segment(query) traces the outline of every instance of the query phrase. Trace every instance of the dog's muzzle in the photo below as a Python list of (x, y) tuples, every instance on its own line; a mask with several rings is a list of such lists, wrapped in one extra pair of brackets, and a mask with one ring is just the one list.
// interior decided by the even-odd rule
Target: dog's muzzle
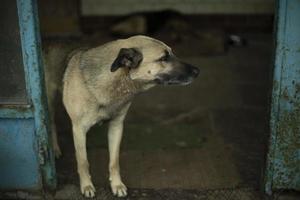
[(158, 77), (154, 80), (157, 84), (170, 85), (185, 85), (189, 84), (199, 75), (200, 71), (198, 68), (188, 64), (185, 64), (181, 67), (176, 69), (176, 68), (168, 73), (161, 74), (157, 76)]

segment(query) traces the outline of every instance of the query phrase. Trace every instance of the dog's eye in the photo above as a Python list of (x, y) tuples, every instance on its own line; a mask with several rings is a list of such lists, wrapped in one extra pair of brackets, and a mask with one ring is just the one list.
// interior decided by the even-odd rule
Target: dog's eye
[(159, 59), (159, 61), (164, 62), (168, 61), (170, 59), (170, 55), (169, 52), (166, 52), (164, 56)]

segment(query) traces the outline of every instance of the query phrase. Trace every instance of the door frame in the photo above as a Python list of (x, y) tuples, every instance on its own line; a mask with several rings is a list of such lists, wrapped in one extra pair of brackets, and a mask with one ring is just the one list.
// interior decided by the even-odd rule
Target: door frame
[(289, 189), (300, 190), (300, 19), (300, 1), (290, 0), (277, 0), (275, 18), (275, 41), (274, 64), (270, 120), (270, 134), (265, 173), (264, 189), (267, 194), (272, 194), (273, 191), (280, 189)]
[(31, 101), (33, 111), (33, 115), (35, 123), (36, 138), (38, 142), (38, 153), (43, 183), (43, 186), (54, 188), (56, 187), (56, 182), (55, 161), (49, 138), (50, 133), (49, 124), (49, 118), (44, 77), (44, 70), (42, 60), (42, 55), (40, 33), (37, 4), (36, 0), (17, 0), (18, 13), (19, 17), (20, 32), (22, 47), (23, 60), (27, 85), (27, 91)]
[[(37, 176), (33, 176), (36, 180), (34, 181), (35, 185), (23, 185), (27, 183), (16, 183), (15, 189), (22, 188), (41, 188), (46, 187), (52, 189), (56, 188), (56, 180), (55, 161), (51, 143), (48, 136), (50, 135), (47, 101), (45, 91), (44, 72), (42, 63), (41, 48), (41, 44), (36, 0), (15, 0), (16, 2), (19, 22), (20, 38), (22, 49), (23, 66), (25, 78), (27, 97), (27, 104), (0, 105), (0, 120), (3, 119), (5, 121), (10, 120), (10, 124), (12, 120), (32, 122), (34, 123), (34, 133), (29, 134), (34, 136), (23, 142), (29, 141), (33, 146), (33, 150), (28, 151), (33, 155), (27, 157), (33, 159), (31, 162), (37, 162), (38, 168)], [(15, 164), (20, 165), (22, 161), (17, 158), (12, 161), (8, 161), (11, 171), (8, 173), (17, 174)], [(15, 140), (11, 137), (7, 143), (11, 143), (14, 144)], [(9, 128), (12, 132), (17, 129)], [(26, 129), (20, 130), (24, 132), (29, 130)], [(15, 137), (18, 137), (18, 133), (15, 132)], [(11, 185), (7, 187), (15, 187)]]

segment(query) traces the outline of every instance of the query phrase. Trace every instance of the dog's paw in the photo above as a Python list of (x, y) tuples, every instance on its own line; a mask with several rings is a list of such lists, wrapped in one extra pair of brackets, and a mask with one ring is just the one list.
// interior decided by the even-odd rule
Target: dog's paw
[(53, 146), (55, 158), (57, 159), (61, 157), (62, 154), (59, 146), (54, 144)]
[(56, 159), (60, 158), (62, 154), (60, 149), (58, 148), (59, 149), (54, 149), (54, 154)]
[(88, 198), (92, 198), (95, 197), (95, 193), (96, 191), (93, 185), (88, 185), (86, 186), (82, 186), (81, 188), (81, 192), (84, 196)]
[(114, 195), (119, 197), (123, 197), (127, 196), (127, 187), (121, 182), (117, 183), (118, 184), (114, 183), (116, 184), (111, 183), (111, 188)]

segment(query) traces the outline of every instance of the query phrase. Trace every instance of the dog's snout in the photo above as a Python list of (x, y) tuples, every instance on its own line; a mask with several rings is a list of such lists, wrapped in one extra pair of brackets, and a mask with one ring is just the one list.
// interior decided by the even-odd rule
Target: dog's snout
[(196, 78), (199, 74), (200, 72), (200, 70), (198, 68), (188, 64), (186, 64), (186, 69), (188, 73), (192, 76)]
[(197, 77), (199, 75), (200, 71), (197, 67), (192, 67), (192, 70), (191, 68), (192, 74), (195, 76), (193, 77)]

